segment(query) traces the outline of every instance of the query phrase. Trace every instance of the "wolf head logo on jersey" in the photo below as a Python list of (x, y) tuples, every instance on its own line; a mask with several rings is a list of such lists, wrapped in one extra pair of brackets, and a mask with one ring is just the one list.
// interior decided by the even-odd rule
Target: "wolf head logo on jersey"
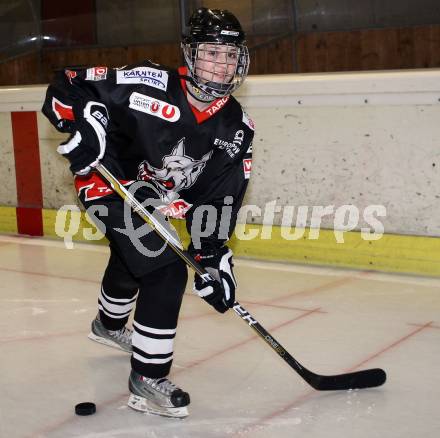
[(160, 169), (150, 165), (147, 161), (143, 161), (139, 166), (138, 180), (143, 180), (155, 183), (160, 191), (170, 200), (176, 198), (172, 194), (184, 189), (191, 187), (196, 181), (212, 154), (212, 151), (204, 155), (201, 160), (197, 160), (185, 155), (185, 136), (177, 142), (170, 155), (163, 156), (163, 167)]

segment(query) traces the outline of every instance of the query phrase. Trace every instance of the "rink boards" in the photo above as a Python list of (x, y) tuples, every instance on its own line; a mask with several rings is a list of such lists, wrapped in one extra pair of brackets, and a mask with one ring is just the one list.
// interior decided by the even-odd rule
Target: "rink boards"
[[(440, 276), (440, 208), (438, 187), (440, 182), (440, 154), (438, 150), (440, 127), (437, 122), (440, 114), (440, 72), (436, 70), (415, 71), (302, 75), (282, 75), (251, 77), (236, 96), (256, 123), (252, 176), (245, 204), (255, 207), (247, 217), (253, 239), (234, 238), (233, 246), (237, 255), (267, 259)], [(57, 144), (66, 137), (50, 126), (39, 111), (45, 91), (43, 86), (0, 89), (0, 142), (2, 183), (0, 187), (0, 232), (57, 237), (55, 230), (56, 211), (62, 206), (78, 204), (65, 160), (55, 152)], [(384, 236), (376, 240), (365, 240), (361, 230), (369, 227), (364, 212), (372, 205), (384, 206), (387, 216), (377, 218), (383, 226)], [(286, 207), (293, 208), (293, 228), (288, 231), (294, 234), (299, 205), (308, 208), (304, 233), (297, 239), (285, 239), (285, 228), (281, 226)], [(334, 232), (338, 229), (337, 212), (344, 208), (357, 210), (360, 218), (339, 237)], [(313, 208), (317, 206), (326, 207), (333, 206), (332, 212), (321, 219), (319, 233), (313, 228)], [(72, 239), (84, 241), (83, 228), (79, 228)], [(271, 233), (265, 232), (261, 224), (269, 221), (273, 226)], [(90, 224), (83, 220), (81, 227), (90, 228)]]

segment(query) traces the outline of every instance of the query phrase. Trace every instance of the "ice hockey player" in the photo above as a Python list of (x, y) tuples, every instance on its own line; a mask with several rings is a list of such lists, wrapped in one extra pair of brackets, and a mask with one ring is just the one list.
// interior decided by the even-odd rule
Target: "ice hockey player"
[[(173, 357), (173, 345), (181, 303), (187, 280), (187, 268), (183, 261), (152, 232), (139, 236), (129, 232), (124, 215), (124, 203), (93, 170), (100, 161), (129, 188), (139, 181), (147, 182), (150, 188), (137, 190), (136, 195), (142, 201), (148, 197), (159, 199), (170, 210), (185, 213), (188, 230), (191, 236), (190, 252), (204, 267), (214, 269), (220, 281), (204, 281), (196, 274), (193, 288), (196, 293), (222, 314), (234, 304), (236, 283), (233, 273), (232, 251), (225, 245), (234, 228), (250, 174), (252, 142), (254, 128), (251, 120), (231, 95), (243, 82), (248, 72), (249, 57), (242, 28), (235, 16), (227, 11), (202, 8), (194, 11), (181, 44), (186, 65), (174, 70), (148, 61), (116, 69), (97, 67), (82, 69), (70, 68), (58, 73), (47, 91), (43, 112), (57, 130), (71, 134), (56, 150), (69, 161), (79, 199), (91, 215), (92, 206), (97, 224), (103, 225), (110, 244), (110, 258), (104, 273), (98, 303), (98, 315), (92, 323), (91, 339), (131, 353), (131, 373), (129, 377), (129, 406), (140, 411), (181, 418), (188, 415), (189, 395), (168, 380)], [(134, 213), (128, 215), (136, 230), (145, 223)], [(135, 306), (132, 330), (126, 327), (130, 313)], [(212, 232), (206, 235), (210, 225)]]

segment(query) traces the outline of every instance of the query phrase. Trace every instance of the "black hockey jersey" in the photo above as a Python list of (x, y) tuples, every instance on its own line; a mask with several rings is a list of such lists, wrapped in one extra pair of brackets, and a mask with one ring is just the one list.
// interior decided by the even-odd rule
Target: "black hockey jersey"
[[(185, 67), (174, 70), (147, 61), (140, 64), (114, 69), (103, 67), (60, 71), (47, 91), (43, 112), (59, 131), (72, 133), (76, 130), (72, 107), (76, 102), (92, 100), (105, 104), (109, 112), (106, 151), (102, 162), (119, 178), (126, 181), (143, 180), (152, 183), (159, 191), (161, 199), (171, 212), (186, 212), (187, 226), (190, 231), (194, 211), (201, 205), (208, 205), (217, 208), (217, 230), (208, 240), (216, 244), (225, 242), (224, 235), (218, 235), (222, 208), (226, 205), (233, 206), (228, 234), (232, 232), (251, 172), (251, 156), (254, 125), (235, 98), (230, 96), (215, 100), (205, 111), (200, 112), (189, 103), (186, 97)], [(86, 200), (98, 202), (99, 198), (112, 193), (95, 173), (86, 178), (76, 178), (76, 186), (79, 191), (86, 188)]]

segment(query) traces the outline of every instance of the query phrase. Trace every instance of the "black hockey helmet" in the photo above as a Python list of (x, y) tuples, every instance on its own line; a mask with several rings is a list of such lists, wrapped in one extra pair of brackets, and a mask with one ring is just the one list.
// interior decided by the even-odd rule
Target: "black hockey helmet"
[[(237, 18), (230, 12), (225, 10), (198, 8), (189, 19), (189, 29), (182, 39), (182, 47), (189, 74), (195, 86), (209, 96), (216, 98), (223, 97), (231, 93), (241, 85), (247, 75), (249, 66), (249, 55), (245, 40), (245, 34)], [(209, 57), (212, 67), (212, 80), (210, 80), (206, 69), (202, 75), (195, 64), (198, 59), (208, 60), (206, 53), (216, 53), (215, 61)], [(234, 73), (221, 82), (214, 80), (219, 71), (231, 70), (234, 64)]]
[(230, 12), (226, 10), (220, 10), (216, 9), (212, 10), (207, 8), (199, 8), (194, 12), (190, 18), (189, 23), (190, 28), (188, 34), (183, 36), (182, 43), (207, 42), (229, 43), (238, 44), (244, 44), (245, 40), (245, 34), (237, 18)]

